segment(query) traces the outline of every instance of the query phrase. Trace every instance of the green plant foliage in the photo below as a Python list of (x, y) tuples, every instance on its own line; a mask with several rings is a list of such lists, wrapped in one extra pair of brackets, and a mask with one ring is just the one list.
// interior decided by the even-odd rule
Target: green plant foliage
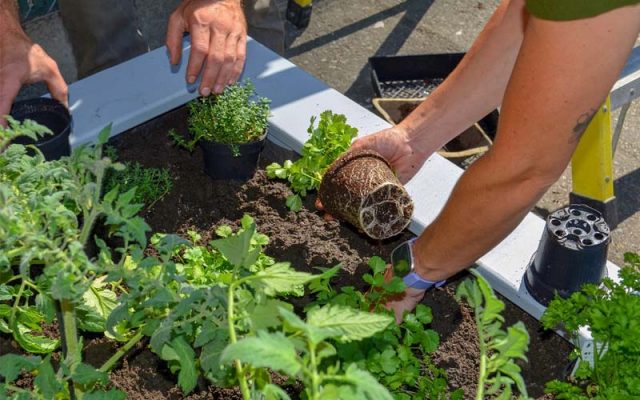
[(284, 308), (280, 308), (280, 313), (285, 322), (282, 332), (269, 333), (261, 331), (255, 336), (246, 338), (231, 344), (222, 352), (221, 361), (228, 362), (235, 359), (257, 368), (271, 368), (301, 381), (305, 387), (305, 394), (307, 399), (393, 399), (390, 393), (371, 375), (354, 364), (349, 365), (344, 369), (339, 362), (329, 363), (322, 363), (327, 359), (336, 355), (336, 349), (329, 340), (340, 341), (360, 340), (371, 336), (385, 329), (393, 320), (390, 316), (359, 311), (345, 307), (329, 305), (309, 311), (306, 322), (292, 312)]
[[(157, 202), (161, 200), (172, 190), (173, 182), (168, 168), (159, 168), (145, 167), (137, 162), (123, 162), (124, 169), (119, 171), (111, 170), (106, 175), (104, 187), (104, 191), (108, 192), (117, 187), (122, 192), (126, 192), (135, 188), (135, 194), (131, 202), (138, 204), (144, 204), (145, 208), (149, 209)], [(106, 155), (113, 161), (118, 161), (115, 148), (111, 147), (107, 147), (105, 151)]]
[(476, 279), (467, 279), (459, 286), (456, 295), (456, 299), (465, 299), (474, 310), (479, 339), (480, 357), (480, 367), (476, 399), (481, 400), (486, 398), (507, 399), (512, 399), (512, 388), (514, 384), (520, 393), (519, 399), (528, 399), (525, 383), (521, 375), (521, 368), (515, 363), (518, 359), (526, 361), (526, 354), (529, 342), (529, 335), (523, 323), (519, 322), (509, 327), (504, 331), (502, 327), (504, 320), (500, 313), (504, 310), (504, 303), (498, 299), (486, 280), (476, 270), (471, 270)]
[[(87, 377), (87, 368), (81, 361), (81, 345), (77, 331), (78, 327), (91, 331), (103, 331), (106, 317), (115, 305), (115, 284), (104, 281), (108, 272), (118, 267), (110, 250), (99, 241), (97, 258), (88, 257), (84, 250), (90, 242), (94, 223), (101, 217), (124, 242), (121, 252), (145, 247), (147, 226), (136, 214), (141, 206), (131, 203), (133, 192), (120, 194), (116, 188), (103, 196), (101, 188), (106, 170), (121, 167), (102, 157), (101, 147), (108, 138), (109, 128), (100, 133), (97, 147), (83, 146), (74, 150), (71, 156), (48, 163), (38, 151), (31, 157), (23, 145), (9, 145), (0, 155), (0, 235), (3, 239), (0, 243), (0, 331), (10, 334), (26, 352), (40, 354), (50, 353), (58, 347), (59, 341), (43, 334), (42, 324), (57, 321), (60, 328), (60, 335), (66, 343), (64, 358), (58, 371), (54, 371), (48, 357), (31, 368), (26, 368), (24, 360), (10, 359), (16, 365), (38, 373), (33, 383), (36, 397), (53, 398), (70, 391), (80, 396), (93, 390), (89, 383), (94, 381)], [(18, 124), (14, 122), (11, 129), (0, 132), (0, 140), (6, 142), (22, 134), (33, 137), (40, 130), (29, 122)], [(23, 392), (5, 385), (13, 396), (26, 396)]]
[(227, 86), (222, 94), (214, 96), (203, 97), (189, 103), (189, 115), (188, 122), (191, 139), (186, 139), (175, 132), (170, 132), (170, 135), (177, 144), (186, 148), (191, 152), (200, 140), (217, 142), (225, 144), (236, 145), (257, 140), (264, 135), (268, 125), (268, 119), (270, 112), (270, 100), (263, 97), (256, 98), (255, 88), (248, 79), (243, 82)]
[(556, 298), (552, 300), (542, 318), (542, 322), (547, 329), (564, 328), (572, 338), (577, 339), (579, 327), (586, 327), (590, 330), (594, 343), (594, 352), (593, 363), (583, 359), (578, 348), (572, 356), (579, 358), (579, 365), (574, 378), (568, 382), (553, 381), (547, 384), (547, 391), (555, 394), (557, 399), (581, 400), (594, 399), (629, 399), (640, 398), (640, 295), (640, 256), (628, 252), (625, 256), (626, 265), (620, 271), (619, 282), (606, 277), (601, 285), (584, 285), (580, 291), (573, 294), (567, 299)]
[[(433, 318), (430, 307), (420, 304), (413, 313), (406, 313), (401, 324), (388, 324), (386, 328), (371, 336), (358, 341), (336, 343), (337, 356), (344, 365), (354, 364), (367, 371), (388, 389), (395, 399), (409, 400), (416, 398), (439, 399), (461, 399), (464, 393), (460, 388), (449, 393), (446, 372), (431, 361), (431, 354), (435, 352), (440, 342), (439, 336), (434, 330), (427, 328)], [(374, 311), (390, 316), (384, 305), (388, 296), (400, 293), (406, 289), (401, 277), (385, 278), (386, 263), (380, 257), (372, 257), (369, 263), (372, 272), (363, 274), (363, 280), (371, 286), (371, 290), (365, 294), (352, 287), (344, 286), (337, 292), (328, 284), (333, 271), (324, 271), (325, 278), (316, 280), (310, 283), (309, 288), (316, 297), (316, 301), (311, 303), (306, 309), (310, 309), (326, 304), (337, 305), (366, 312)]]
[(26, 120), (22, 122), (17, 121), (10, 116), (5, 116), (8, 126), (7, 128), (0, 125), (0, 153), (2, 153), (14, 139), (23, 136), (28, 137), (35, 141), (40, 137), (53, 134), (47, 127), (38, 124), (31, 120)]
[(286, 203), (289, 208), (294, 211), (299, 211), (302, 206), (301, 197), (306, 196), (307, 192), (318, 189), (323, 176), (328, 167), (349, 148), (351, 142), (357, 135), (357, 129), (347, 124), (345, 116), (328, 111), (324, 111), (321, 115), (317, 128), (314, 125), (316, 118), (312, 117), (308, 132), (311, 136), (304, 145), (301, 151), (301, 158), (294, 162), (287, 160), (283, 164), (273, 163), (266, 168), (268, 178), (287, 179), (294, 194), (287, 198)]

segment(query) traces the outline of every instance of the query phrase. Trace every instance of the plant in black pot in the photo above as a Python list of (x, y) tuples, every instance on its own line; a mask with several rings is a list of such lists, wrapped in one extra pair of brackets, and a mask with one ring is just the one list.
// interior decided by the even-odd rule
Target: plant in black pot
[(204, 170), (211, 178), (224, 180), (233, 179), (244, 180), (250, 178), (255, 171), (267, 134), (268, 117), (270, 112), (269, 99), (256, 96), (255, 89), (251, 81), (246, 80), (242, 83), (238, 83), (228, 86), (221, 95), (200, 98), (190, 103), (189, 108), (188, 126), (191, 137), (187, 139), (173, 131), (169, 133), (176, 143), (192, 151), (198, 143), (203, 150), (204, 160)]

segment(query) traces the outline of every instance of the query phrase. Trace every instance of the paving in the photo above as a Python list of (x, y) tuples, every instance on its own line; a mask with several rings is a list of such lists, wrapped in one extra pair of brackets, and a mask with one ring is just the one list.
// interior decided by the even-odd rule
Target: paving
[[(306, 70), (364, 106), (371, 108), (372, 89), (367, 58), (377, 55), (446, 53), (466, 51), (499, 2), (495, 1), (448, 0), (436, 1), (414, 0), (403, 1), (397, 0), (356, 0), (349, 2), (342, 0), (316, 0), (310, 26), (302, 32), (288, 24), (286, 56)], [(609, 259), (621, 265), (625, 251), (640, 251), (640, 131), (640, 107), (637, 102), (630, 108), (615, 159), (616, 192), (621, 223), (613, 233), (613, 239), (609, 252)], [(58, 15), (54, 13), (29, 22), (26, 27), (28, 33), (57, 60), (64, 76), (70, 83), (76, 79), (76, 73), (71, 50)], [(153, 48), (163, 45), (167, 18), (179, 0), (136, 0), (141, 29)], [(569, 168), (537, 205), (535, 210), (543, 216), (566, 204), (571, 185), (571, 176)], [(42, 86), (37, 85), (23, 90), (21, 97), (34, 96), (42, 91)], [(284, 9), (285, 1), (278, 0), (278, 4)]]

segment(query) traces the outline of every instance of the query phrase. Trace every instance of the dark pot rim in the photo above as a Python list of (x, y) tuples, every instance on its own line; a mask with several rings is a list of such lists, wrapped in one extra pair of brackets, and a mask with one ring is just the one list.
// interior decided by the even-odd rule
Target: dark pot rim
[(41, 137), (34, 141), (28, 137), (29, 142), (25, 145), (34, 144), (45, 145), (58, 140), (60, 136), (68, 136), (71, 131), (72, 118), (70, 113), (66, 106), (65, 106), (57, 100), (45, 97), (40, 97), (31, 99), (23, 100), (13, 103), (10, 114), (15, 119), (20, 121), (31, 120), (37, 123), (38, 122), (28, 116), (35, 114), (42, 111), (31, 112), (22, 118), (15, 118), (14, 113), (20, 110), (21, 107), (30, 106), (36, 108), (44, 106), (51, 107), (53, 108), (44, 111), (55, 114), (62, 119), (66, 125), (65, 128), (57, 132), (53, 132), (53, 135), (48, 135)]

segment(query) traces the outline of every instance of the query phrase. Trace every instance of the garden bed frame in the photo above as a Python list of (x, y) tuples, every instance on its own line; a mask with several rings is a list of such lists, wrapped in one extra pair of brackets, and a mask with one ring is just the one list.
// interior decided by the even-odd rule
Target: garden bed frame
[[(100, 130), (109, 124), (113, 124), (111, 134), (116, 135), (180, 106), (197, 97), (199, 81), (189, 86), (185, 81), (186, 61), (189, 57), (190, 43), (185, 39), (181, 65), (174, 67), (170, 66), (165, 46), (74, 83), (69, 87), (71, 111), (74, 119), (74, 130), (71, 137), (72, 146), (95, 141)], [(247, 46), (247, 62), (242, 77), (251, 79), (260, 95), (270, 98), (272, 113), (268, 139), (280, 145), (299, 152), (308, 137), (307, 128), (311, 117), (329, 109), (345, 115), (350, 124), (358, 128), (361, 136), (389, 127), (388, 123), (254, 40), (249, 39)], [(478, 261), (479, 271), (497, 291), (538, 320), (546, 308), (530, 296), (523, 283), (524, 273), (537, 247), (545, 225), (543, 219), (530, 212), (513, 233)], [(442, 208), (463, 170), (435, 153), (406, 187), (415, 202), (414, 214), (409, 230), (418, 236), (434, 219)], [(580, 337), (580, 346), (584, 355), (590, 358), (592, 345), (588, 331), (582, 331)], [(608, 276), (617, 277), (619, 267), (608, 261)]]

